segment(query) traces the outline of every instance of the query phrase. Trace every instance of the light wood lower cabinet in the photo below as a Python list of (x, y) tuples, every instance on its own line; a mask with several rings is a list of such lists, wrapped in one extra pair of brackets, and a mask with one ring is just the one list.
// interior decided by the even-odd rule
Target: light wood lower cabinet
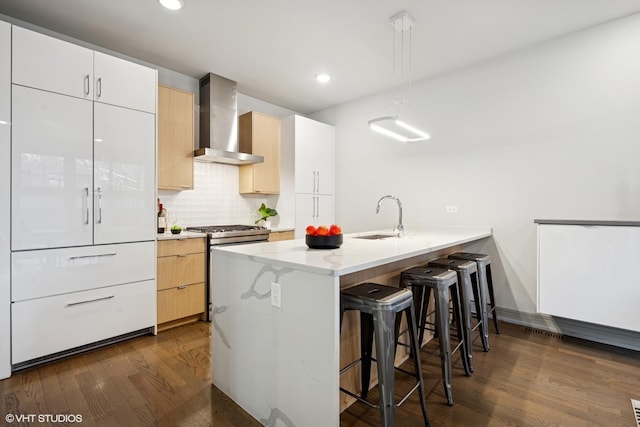
[(199, 320), (204, 318), (206, 294), (206, 241), (204, 237), (180, 240), (175, 239), (158, 241), (157, 302), (157, 322), (159, 331)]
[(285, 231), (279, 231), (271, 232), (268, 239), (271, 243), (273, 241), (290, 240), (294, 239), (294, 231), (292, 230), (289, 230)]

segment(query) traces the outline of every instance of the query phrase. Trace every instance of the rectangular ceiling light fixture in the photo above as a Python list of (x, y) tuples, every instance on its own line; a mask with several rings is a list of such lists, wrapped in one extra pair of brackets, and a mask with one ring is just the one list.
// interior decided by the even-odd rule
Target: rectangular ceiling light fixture
[[(394, 91), (395, 89), (395, 81), (400, 80), (401, 90), (399, 99), (394, 100), (391, 104), (398, 111), (404, 107), (409, 107), (409, 102), (402, 96), (406, 78), (409, 91), (411, 88), (411, 48), (412, 30), (415, 25), (415, 20), (406, 10), (394, 15), (390, 19), (390, 23), (393, 27), (393, 46), (394, 50), (393, 57), (394, 83)], [(429, 134), (399, 119), (399, 115), (397, 111), (394, 115), (385, 115), (368, 121), (370, 129), (384, 135), (402, 142), (415, 142), (424, 141), (430, 138)], [(397, 46), (395, 34), (400, 33), (399, 47)], [(408, 32), (408, 49), (405, 49), (405, 36)], [(399, 67), (395, 66), (399, 60)], [(406, 65), (408, 72), (404, 69)]]
[(371, 129), (379, 133), (402, 142), (418, 142), (428, 140), (430, 135), (398, 119), (398, 116), (386, 116), (370, 120), (368, 123), (370, 128)]

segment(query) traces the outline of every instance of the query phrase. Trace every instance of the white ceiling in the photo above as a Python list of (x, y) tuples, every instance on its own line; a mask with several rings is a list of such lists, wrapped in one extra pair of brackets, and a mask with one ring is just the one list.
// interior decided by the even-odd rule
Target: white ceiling
[[(412, 74), (414, 81), (473, 63), (587, 27), (635, 13), (640, 12), (640, 0), (329, 0), (319, 1), (297, 0), (184, 0), (185, 8), (177, 13), (166, 10), (153, 0), (0, 0), (0, 13), (197, 78), (212, 72), (237, 81), (240, 92), (301, 113), (310, 113), (381, 91), (392, 87), (392, 28), (389, 24), (389, 17), (402, 10), (408, 10), (415, 19)], [(331, 73), (332, 81), (326, 85), (316, 84), (315, 75), (321, 72)]]

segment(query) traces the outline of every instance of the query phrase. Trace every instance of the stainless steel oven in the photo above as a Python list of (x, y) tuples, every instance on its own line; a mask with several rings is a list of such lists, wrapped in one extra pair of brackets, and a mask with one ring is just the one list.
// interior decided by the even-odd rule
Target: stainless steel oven
[(207, 320), (211, 322), (212, 310), (211, 285), (211, 259), (212, 253), (211, 248), (217, 246), (223, 246), (245, 244), (267, 241), (269, 236), (270, 231), (265, 227), (253, 225), (214, 225), (212, 226), (198, 226), (186, 227), (186, 230), (206, 233), (209, 251), (209, 255), (207, 258), (207, 299), (208, 303)]

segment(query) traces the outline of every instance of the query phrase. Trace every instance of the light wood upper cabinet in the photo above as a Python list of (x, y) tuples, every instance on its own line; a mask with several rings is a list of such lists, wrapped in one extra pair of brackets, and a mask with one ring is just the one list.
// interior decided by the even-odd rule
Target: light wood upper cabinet
[(264, 157), (264, 163), (259, 163), (248, 165), (239, 166), (239, 193), (244, 194), (254, 193), (267, 194), (279, 194), (280, 190), (280, 119), (255, 112), (249, 112), (239, 116), (239, 151)]
[(172, 190), (194, 189), (193, 169), (194, 131), (194, 94), (163, 86), (158, 86), (158, 188)]

